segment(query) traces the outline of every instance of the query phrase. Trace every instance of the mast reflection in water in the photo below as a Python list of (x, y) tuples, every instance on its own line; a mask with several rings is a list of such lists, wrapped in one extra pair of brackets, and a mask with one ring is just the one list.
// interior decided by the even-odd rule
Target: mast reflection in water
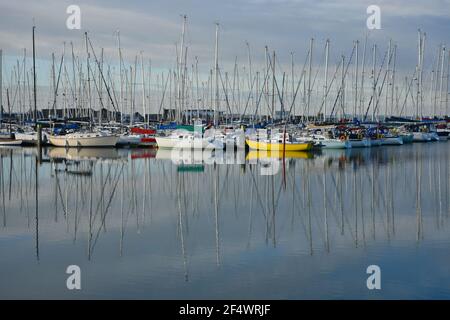
[[(41, 161), (34, 148), (0, 148), (0, 191), (2, 223), (0, 235), (0, 298), (301, 298), (450, 298), (450, 278), (448, 272), (450, 242), (449, 223), (449, 147), (437, 143), (406, 146), (324, 151), (320, 153), (288, 155), (285, 162), (277, 157), (265, 158), (253, 153), (247, 155), (181, 152), (173, 160), (171, 152), (145, 149), (44, 149)], [(382, 272), (382, 291), (369, 291), (366, 286), (366, 267), (373, 264), (380, 265)], [(69, 291), (66, 287), (66, 267), (74, 264), (80, 266), (82, 274), (82, 290)]]

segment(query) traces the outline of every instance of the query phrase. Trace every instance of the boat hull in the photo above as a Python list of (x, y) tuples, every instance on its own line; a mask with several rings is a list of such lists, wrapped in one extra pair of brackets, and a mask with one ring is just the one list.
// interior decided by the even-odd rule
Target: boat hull
[(422, 132), (414, 132), (413, 135), (413, 142), (427, 142), (431, 141), (431, 137), (428, 133)]
[(168, 137), (155, 137), (157, 148), (170, 148), (191, 149), (210, 149), (223, 148), (223, 146), (220, 146), (216, 143), (207, 139), (200, 138), (192, 139), (176, 139)]
[(413, 142), (414, 138), (413, 134), (404, 134), (400, 136), (404, 144), (411, 143)]
[(366, 139), (362, 139), (360, 140), (348, 140), (351, 146), (351, 148), (361, 148), (370, 147), (371, 145), (370, 140)]
[(141, 136), (139, 135), (120, 135), (117, 144), (119, 146), (138, 146), (140, 142), (141, 138)]
[(48, 139), (53, 146), (62, 147), (115, 147), (118, 140), (118, 136), (106, 136), (84, 137), (74, 137), (64, 136), (58, 137), (54, 136), (50, 136)]
[(403, 145), (403, 139), (400, 137), (385, 137), (382, 142), (382, 145)]
[(347, 140), (342, 140), (344, 141), (338, 140), (327, 140), (325, 141), (320, 141), (321, 145), (322, 145), (321, 148), (326, 149), (347, 149), (352, 147), (350, 142)]

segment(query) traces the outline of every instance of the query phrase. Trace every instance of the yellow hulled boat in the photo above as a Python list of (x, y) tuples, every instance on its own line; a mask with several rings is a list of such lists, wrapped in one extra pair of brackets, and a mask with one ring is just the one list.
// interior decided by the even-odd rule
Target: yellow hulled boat
[(286, 141), (285, 143), (277, 141), (269, 140), (255, 140), (247, 139), (246, 142), (250, 149), (258, 150), (277, 151), (306, 151), (311, 150), (313, 146), (313, 142), (291, 142)]

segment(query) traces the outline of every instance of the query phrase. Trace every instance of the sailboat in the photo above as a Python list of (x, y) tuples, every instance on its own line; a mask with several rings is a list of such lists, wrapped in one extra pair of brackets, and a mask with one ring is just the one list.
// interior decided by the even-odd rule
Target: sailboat
[(164, 136), (160, 135), (155, 137), (158, 148), (171, 148), (194, 149), (223, 149), (223, 144), (213, 136), (208, 136), (206, 137), (202, 136), (196, 132), (191, 132), (184, 130), (174, 130), (170, 135)]
[(120, 135), (117, 144), (120, 146), (125, 146), (146, 147), (156, 147), (156, 140), (154, 136), (156, 131), (152, 129), (145, 129), (134, 127), (136, 128), (131, 128), (130, 132), (125, 133)]
[(62, 147), (115, 147), (117, 143), (119, 137), (118, 136), (103, 132), (91, 132), (85, 133), (79, 132), (81, 133), (72, 133), (64, 135), (59, 136), (55, 135), (50, 135), (48, 138), (50, 142), (53, 146)]
[(311, 150), (313, 146), (313, 142), (309, 141), (300, 141), (292, 138), (291, 134), (285, 133), (277, 133), (270, 137), (262, 139), (258, 139), (254, 137), (249, 137), (246, 141), (250, 149), (259, 150), (275, 151), (279, 150), (284, 151), (306, 151)]
[(0, 146), (19, 146), (22, 144), (22, 140), (20, 140), (16, 139), (15, 135), (11, 133), (6, 134), (2, 133), (0, 133)]

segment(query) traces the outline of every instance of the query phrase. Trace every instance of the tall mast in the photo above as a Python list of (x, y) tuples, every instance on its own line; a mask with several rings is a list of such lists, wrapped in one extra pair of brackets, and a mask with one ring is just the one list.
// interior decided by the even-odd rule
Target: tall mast
[[(252, 74), (252, 68), (251, 55), (250, 46), (248, 41), (246, 41), (246, 43), (248, 54), (248, 60), (249, 70), (248, 81), (248, 85), (249, 89), (251, 88), (251, 84), (253, 79)], [(256, 106), (256, 100), (255, 102), (255, 108)], [(252, 94), (251, 96), (253, 96)]]
[(56, 102), (57, 98), (56, 83), (55, 59), (55, 55), (52, 51), (52, 66), (51, 70), (52, 86), (53, 96), (54, 94), (53, 101), (53, 115), (56, 119)]
[(394, 43), (393, 60), (393, 65), (391, 79), (391, 116), (394, 112), (394, 104), (395, 86), (395, 81), (396, 65), (397, 47), (396, 43), (395, 45)]
[(88, 89), (87, 87), (88, 93), (88, 104), (89, 108), (88, 112), (90, 120), (89, 118), (89, 121), (91, 125), (92, 123), (92, 116), (91, 95), (90, 76), (90, 65), (89, 61), (90, 59), (88, 47), (88, 39), (87, 32), (85, 32), (85, 37), (86, 53), (87, 73), (87, 81)]
[(104, 55), (104, 48), (101, 48), (100, 64), (99, 69), (98, 75), (98, 79), (99, 85), (98, 83), (99, 90), (98, 88), (99, 94), (99, 124), (101, 127), (102, 123), (102, 119), (103, 103), (103, 84), (102, 77), (103, 73)]
[(3, 52), (1, 48), (0, 50), (0, 129), (1, 129), (3, 118)]
[(219, 97), (219, 76), (218, 55), (218, 37), (219, 25), (220, 24), (216, 23), (215, 44), (215, 99), (214, 120), (214, 126), (217, 126), (218, 122), (218, 117)]
[(33, 59), (33, 83), (34, 103), (34, 124), (36, 131), (37, 129), (37, 107), (36, 88), (36, 77), (35, 58), (35, 26), (33, 26), (32, 31), (32, 39)]
[(141, 61), (142, 85), (142, 94), (143, 112), (144, 122), (145, 124), (146, 115), (147, 111), (146, 106), (146, 96), (145, 83), (145, 79), (144, 62), (143, 53), (141, 50)]
[(388, 60), (387, 69), (386, 73), (388, 81), (388, 86), (387, 91), (386, 89), (385, 104), (385, 110), (384, 115), (387, 116), (388, 112), (388, 101), (390, 89), (388, 88), (392, 85), (391, 80), (391, 75), (392, 55), (392, 41), (390, 38), (388, 46)]
[(123, 83), (122, 64), (122, 57), (120, 39), (120, 31), (117, 31), (117, 37), (118, 51), (119, 67), (119, 71), (120, 91), (119, 99), (120, 108), (119, 106), (120, 118), (120, 122), (122, 126), (123, 124), (123, 112), (124, 114), (123, 105)]
[(326, 40), (325, 51), (325, 76), (324, 95), (324, 106), (323, 117), (323, 121), (326, 121), (327, 104), (327, 100), (328, 82), (328, 75), (329, 55), (329, 50), (330, 40), (328, 39)]
[(199, 94), (199, 83), (198, 66), (198, 58), (199, 57), (195, 56), (195, 67), (196, 85), (196, 99), (197, 115), (197, 119), (201, 118), (200, 117), (200, 104), (199, 106), (200, 101)]
[(176, 117), (176, 120), (180, 121), (181, 117), (181, 111), (183, 106), (184, 82), (184, 75), (183, 77), (184, 69), (183, 63), (184, 55), (184, 50), (185, 32), (187, 17), (186, 15), (183, 15), (183, 20), (182, 31), (180, 48), (180, 52), (178, 66), (178, 79), (177, 83), (178, 89), (177, 88), (178, 93), (179, 107), (178, 113)]
[(440, 73), (440, 77), (439, 96), (439, 114), (441, 115), (443, 114), (442, 105), (443, 100), (442, 97), (443, 83), (444, 73), (444, 69), (445, 51), (445, 47), (443, 44), (442, 49), (441, 60)]
[[(294, 102), (295, 87), (295, 83), (294, 66), (294, 52), (291, 52), (291, 94), (292, 102)], [(293, 107), (293, 115), (295, 115), (295, 104)], [(291, 115), (288, 116), (291, 117)]]
[(308, 82), (308, 86), (307, 105), (307, 110), (308, 116), (310, 111), (311, 93), (311, 86), (312, 68), (312, 59), (313, 43), (314, 39), (312, 38), (311, 37), (310, 44), (309, 65)]
[[(269, 98), (268, 100), (269, 94), (269, 83), (268, 81), (264, 81), (265, 93), (266, 98), (267, 96), (266, 103), (267, 107), (266, 122), (268, 122), (270, 111)], [(267, 75), (269, 71), (269, 56), (268, 47), (266, 44), (265, 49), (265, 54), (266, 70)]]
[(77, 93), (77, 85), (75, 67), (75, 57), (73, 48), (73, 44), (74, 43), (70, 42), (71, 48), (72, 65), (73, 81), (73, 88), (74, 104), (75, 112), (74, 116), (76, 116), (76, 111), (78, 110)]
[(446, 102), (445, 116), (449, 116), (448, 102), (449, 94), (449, 83), (450, 65), (450, 51), (448, 52), (447, 65), (446, 83), (446, 93), (445, 104)]
[(275, 104), (275, 84), (276, 86), (275, 79), (275, 51), (273, 52), (272, 71), (272, 122), (273, 122), (275, 115), (276, 117)]
[(375, 76), (376, 70), (376, 44), (374, 44), (373, 47), (373, 55), (372, 78), (372, 96), (373, 94), (372, 101), (373, 110), (372, 115), (372, 121), (374, 121), (375, 115), (375, 109), (377, 97), (376, 86), (376, 74)]
[(356, 61), (355, 62), (355, 84), (354, 103), (354, 111), (353, 113), (355, 118), (357, 117), (357, 113), (358, 95), (358, 72), (359, 58), (358, 49), (359, 45), (359, 41), (357, 40), (355, 44)]
[(341, 94), (340, 98), (341, 106), (342, 118), (345, 118), (345, 114), (344, 110), (345, 106), (345, 57), (346, 56), (342, 55), (342, 60), (341, 79)]
[(362, 66), (361, 84), (360, 103), (360, 108), (359, 112), (362, 117), (363, 112), (364, 96), (365, 90), (364, 92), (365, 87), (364, 89), (365, 68), (366, 51), (367, 43), (367, 36), (366, 34), (365, 39), (363, 51)]

